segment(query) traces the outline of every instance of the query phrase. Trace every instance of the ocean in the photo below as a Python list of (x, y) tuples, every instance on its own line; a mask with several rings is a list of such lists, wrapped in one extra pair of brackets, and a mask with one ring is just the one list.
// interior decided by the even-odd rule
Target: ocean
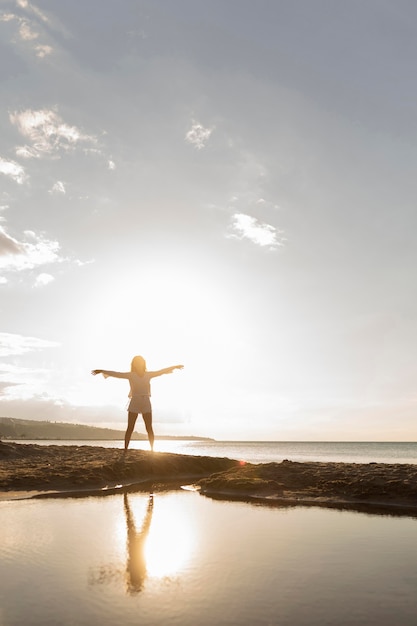
[[(417, 442), (269, 442), (186, 440), (155, 440), (155, 452), (167, 452), (202, 456), (225, 457), (255, 463), (281, 462), (285, 459), (300, 462), (313, 461), (322, 462), (371, 463), (396, 463), (417, 464)], [(45, 445), (86, 445), (122, 448), (124, 443), (120, 440), (114, 441), (73, 441), (65, 440), (53, 441), (32, 440), (18, 442)], [(130, 449), (141, 449), (148, 450), (150, 445), (145, 441), (131, 441)]]

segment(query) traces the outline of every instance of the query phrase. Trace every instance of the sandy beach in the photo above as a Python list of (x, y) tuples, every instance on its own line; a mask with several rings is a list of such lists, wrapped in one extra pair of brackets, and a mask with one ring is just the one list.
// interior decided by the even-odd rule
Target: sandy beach
[(0, 445), (0, 498), (4, 499), (41, 496), (109, 493), (128, 487), (137, 488), (151, 484), (155, 486), (193, 484), (203, 495), (233, 499), (254, 500), (278, 504), (306, 504), (326, 506), (361, 505), (398, 509), (417, 510), (417, 466), (404, 464), (315, 462), (291, 462), (258, 464), (242, 463), (231, 459), (129, 450), (125, 456), (121, 449), (90, 446), (20, 444), (2, 441)]
[(0, 442), (0, 498), (60, 494), (65, 494), (111, 492), (123, 486), (145, 485), (151, 483), (180, 483), (196, 480), (236, 466), (238, 462), (225, 458), (202, 457), (162, 453), (154, 453), (133, 449), (124, 454), (122, 449), (83, 445), (52, 445), (22, 444), (7, 442)]
[(201, 493), (214, 497), (219, 496), (237, 499), (248, 499), (273, 503), (331, 506), (354, 508), (366, 508), (417, 511), (417, 465), (405, 464), (319, 462), (294, 462), (285, 460), (280, 463), (248, 464), (238, 466), (199, 481)]

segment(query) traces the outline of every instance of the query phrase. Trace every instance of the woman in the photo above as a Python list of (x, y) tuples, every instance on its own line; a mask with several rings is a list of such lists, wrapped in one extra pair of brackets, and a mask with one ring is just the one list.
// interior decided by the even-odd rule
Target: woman
[(184, 365), (176, 365), (156, 371), (146, 371), (146, 360), (141, 356), (136, 356), (132, 359), (130, 372), (119, 372), (100, 369), (91, 370), (92, 375), (103, 374), (105, 378), (109, 377), (128, 379), (130, 384), (130, 400), (128, 408), (128, 423), (125, 435), (125, 442), (124, 449), (127, 451), (136, 422), (139, 413), (141, 413), (145, 424), (151, 449), (153, 452), (154, 434), (152, 426), (152, 411), (150, 399), (151, 394), (150, 385), (150, 380), (161, 375), (171, 373), (176, 369), (183, 369)]

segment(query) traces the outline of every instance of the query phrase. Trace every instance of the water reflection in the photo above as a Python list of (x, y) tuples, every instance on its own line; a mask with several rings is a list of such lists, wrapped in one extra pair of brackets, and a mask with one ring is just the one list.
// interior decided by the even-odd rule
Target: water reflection
[[(173, 581), (173, 577), (177, 576), (189, 558), (193, 548), (195, 531), (190, 523), (190, 517), (182, 513), (181, 509), (171, 499), (157, 498), (158, 506), (154, 506), (154, 493), (149, 494), (145, 508), (143, 509), (143, 496), (124, 494), (123, 499), (124, 522), (122, 529), (126, 547), (125, 567), (121, 564), (103, 564), (98, 567), (89, 569), (89, 586), (124, 582), (128, 594), (136, 594), (142, 591), (148, 577)], [(140, 510), (144, 511), (140, 519), (138, 512), (138, 505)]]
[[(1, 504), (0, 579), (0, 625), (5, 626), (87, 625), (164, 626), (171, 624), (211, 626), (241, 625), (321, 626), (325, 624), (400, 626), (416, 626), (415, 592), (417, 584), (417, 526), (414, 519), (362, 515), (317, 508), (272, 509), (213, 501), (189, 492), (155, 493), (152, 506), (148, 493), (128, 493), (126, 508), (123, 494), (102, 498), (5, 502)], [(138, 579), (128, 570), (133, 559), (128, 549), (139, 552)], [(139, 537), (139, 548), (135, 547), (134, 536)], [(86, 577), (89, 573), (90, 585), (86, 590)], [(129, 525), (131, 520), (131, 540), (129, 548)]]
[(144, 518), (140, 530), (137, 530), (133, 513), (129, 504), (128, 494), (124, 493), (124, 507), (127, 529), (127, 566), (126, 570), (127, 576), (127, 589), (129, 593), (137, 593), (142, 590), (147, 574), (146, 556), (145, 551), (146, 542), (150, 528), (152, 520), (154, 500), (152, 492), (149, 496), (148, 502)]
[(136, 594), (142, 590), (147, 576), (147, 569), (145, 549), (147, 539), (151, 524), (153, 512), (154, 497), (153, 492), (149, 494), (146, 510), (140, 529), (138, 530), (136, 524), (134, 514), (130, 505), (127, 493), (125, 493), (123, 498), (126, 535), (126, 564), (125, 568), (112, 564), (103, 564), (95, 568), (90, 568), (89, 572), (88, 581), (90, 586), (101, 585), (122, 581), (126, 581), (126, 589), (129, 594)]

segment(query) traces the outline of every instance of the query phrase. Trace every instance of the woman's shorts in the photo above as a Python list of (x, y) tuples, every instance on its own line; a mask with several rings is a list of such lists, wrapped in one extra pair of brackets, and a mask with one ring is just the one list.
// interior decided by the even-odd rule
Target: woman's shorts
[(139, 413), (144, 414), (153, 412), (152, 411), (150, 397), (143, 395), (133, 395), (128, 405), (127, 410), (133, 413)]

